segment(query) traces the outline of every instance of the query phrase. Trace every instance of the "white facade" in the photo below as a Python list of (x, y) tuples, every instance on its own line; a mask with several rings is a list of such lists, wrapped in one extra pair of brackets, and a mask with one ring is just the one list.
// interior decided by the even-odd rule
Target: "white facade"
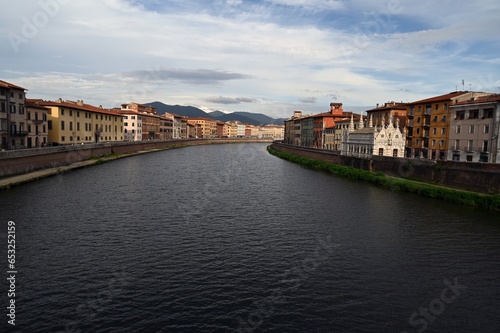
[(123, 114), (124, 128), (124, 141), (142, 141), (142, 119), (141, 115), (137, 113), (137, 114)]
[(385, 121), (382, 117), (382, 124), (373, 128), (372, 118), (370, 118), (368, 127), (364, 128), (362, 120), (361, 119), (357, 130), (354, 129), (354, 123), (352, 119), (348, 130), (344, 131), (344, 135), (341, 150), (342, 155), (368, 158), (374, 155), (393, 157), (404, 157), (405, 140), (404, 129), (401, 133), (398, 122), (394, 123), (391, 115), (386, 126)]

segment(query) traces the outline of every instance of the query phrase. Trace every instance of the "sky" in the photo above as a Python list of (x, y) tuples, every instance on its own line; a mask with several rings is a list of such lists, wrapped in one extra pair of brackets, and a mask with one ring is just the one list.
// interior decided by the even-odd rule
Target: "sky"
[(27, 98), (82, 100), (86, 103), (110, 108), (131, 102), (144, 103), (160, 101), (166, 104), (191, 105), (207, 111), (245, 111), (265, 114), (275, 118), (292, 116), (294, 110), (301, 110), (308, 114), (328, 111), (330, 102), (342, 102), (345, 110), (361, 111), (389, 101), (410, 102), (459, 90), (470, 90), (500, 93), (500, 2), (493, 0), (464, 1), (460, 0), (219, 0), (209, 1), (187, 0), (36, 0), (12, 1), (2, 0), (0, 14), (0, 79), (27, 88)]

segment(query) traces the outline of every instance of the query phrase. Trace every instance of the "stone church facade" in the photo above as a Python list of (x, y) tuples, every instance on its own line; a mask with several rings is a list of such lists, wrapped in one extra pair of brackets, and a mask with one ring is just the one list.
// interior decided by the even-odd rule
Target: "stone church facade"
[(405, 147), (405, 129), (400, 130), (398, 120), (394, 123), (392, 115), (386, 125), (383, 117), (381, 123), (374, 126), (372, 117), (370, 117), (368, 127), (365, 127), (361, 117), (356, 131), (352, 116), (349, 129), (344, 131), (341, 149), (341, 155), (360, 157), (363, 158), (369, 158), (374, 155), (394, 157), (404, 157)]

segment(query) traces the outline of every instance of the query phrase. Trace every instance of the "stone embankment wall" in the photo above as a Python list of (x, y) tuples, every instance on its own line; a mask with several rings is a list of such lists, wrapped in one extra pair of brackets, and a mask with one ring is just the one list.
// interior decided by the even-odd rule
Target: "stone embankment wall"
[(373, 172), (382, 172), (389, 176), (404, 178), (449, 187), (489, 194), (500, 194), (500, 164), (461, 162), (420, 159), (398, 158), (377, 156), (373, 156), (369, 159), (343, 156), (336, 152), (319, 149), (301, 147), (285, 144), (277, 143), (273, 143), (272, 147), (276, 150), (304, 157), (333, 163)]
[(60, 146), (54, 147), (47, 147), (35, 149), (27, 149), (7, 151), (0, 152), (0, 178), (23, 174), (43, 169), (69, 165), (73, 163), (100, 157), (112, 154), (128, 154), (146, 150), (167, 148), (182, 145), (218, 144), (227, 143), (242, 143), (265, 142), (271, 142), (270, 140), (252, 139), (183, 139), (179, 140), (157, 141), (108, 143)]

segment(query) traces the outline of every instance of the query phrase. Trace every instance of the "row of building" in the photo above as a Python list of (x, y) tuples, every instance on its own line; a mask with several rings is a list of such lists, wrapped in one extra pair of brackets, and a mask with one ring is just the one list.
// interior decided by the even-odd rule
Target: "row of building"
[(284, 126), (273, 125), (257, 126), (236, 121), (224, 122), (209, 118), (189, 117), (167, 113), (160, 116), (153, 107), (135, 103), (122, 104), (119, 108), (108, 109), (87, 104), (83, 100), (71, 101), (59, 99), (54, 101), (38, 99), (26, 99), (25, 94), (26, 89), (8, 82), (0, 80), (0, 125), (1, 149), (15, 149), (39, 147), (50, 144), (75, 144), (101, 142), (161, 140), (192, 138), (212, 138), (217, 137), (238, 138), (260, 138), (278, 140), (282, 140), (284, 135)]
[(500, 163), (500, 150), (500, 94), (465, 91), (458, 91), (409, 103), (389, 102), (366, 111), (366, 115), (344, 111), (341, 103), (331, 103), (329, 112), (305, 116), (301, 111), (295, 111), (293, 116), (285, 122), (285, 135), (284, 142), (289, 144), (337, 151), (344, 155), (367, 157), (374, 155), (493, 163)]

